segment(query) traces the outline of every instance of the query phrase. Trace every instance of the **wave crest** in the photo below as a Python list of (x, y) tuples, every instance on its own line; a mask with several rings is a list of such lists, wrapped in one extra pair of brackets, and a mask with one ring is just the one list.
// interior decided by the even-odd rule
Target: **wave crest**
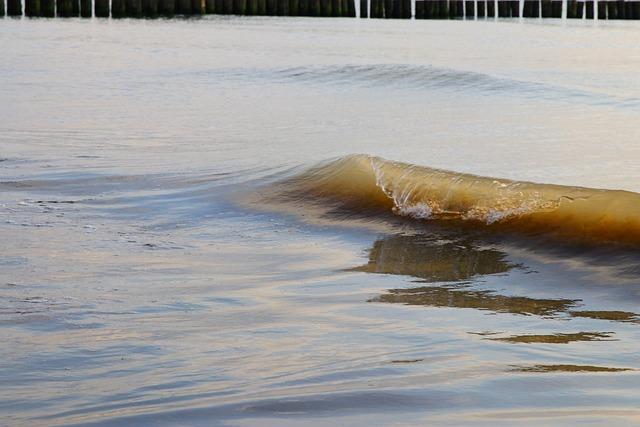
[(350, 211), (390, 211), (397, 215), (441, 223), (453, 223), (488, 229), (511, 230), (528, 233), (542, 233), (585, 241), (611, 242), (640, 245), (640, 194), (617, 190), (607, 190), (516, 181), (464, 174), (387, 160), (369, 155), (353, 155), (319, 165), (293, 177), (277, 183), (267, 197), (273, 202), (294, 203), (299, 207), (326, 207), (325, 212), (338, 209)]

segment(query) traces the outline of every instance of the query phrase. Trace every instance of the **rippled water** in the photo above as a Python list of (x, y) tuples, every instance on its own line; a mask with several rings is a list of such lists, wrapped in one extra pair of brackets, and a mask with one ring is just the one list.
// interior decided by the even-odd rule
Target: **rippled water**
[[(0, 425), (94, 425), (490, 425), (631, 424), (639, 422), (640, 254), (636, 247), (551, 240), (399, 215), (389, 206), (351, 198), (337, 203), (320, 191), (269, 199), (271, 189), (307, 173), (318, 162), (358, 153), (486, 177), (639, 192), (640, 28), (636, 22), (486, 21), (391, 21), (336, 19), (210, 17), (185, 20), (0, 20), (0, 338)], [(434, 186), (429, 182), (412, 183), (424, 192)]]

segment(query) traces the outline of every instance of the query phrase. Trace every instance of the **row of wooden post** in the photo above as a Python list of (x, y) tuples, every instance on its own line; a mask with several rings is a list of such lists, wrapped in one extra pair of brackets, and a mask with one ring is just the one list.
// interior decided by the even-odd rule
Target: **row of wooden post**
[[(417, 0), (415, 7), (415, 19), (450, 19), (496, 17), (512, 18), (521, 16), (519, 0), (500, 0), (496, 2), (492, 0)], [(360, 0), (361, 17), (380, 18), (411, 18), (411, 0)], [(629, 1), (599, 1), (597, 5), (598, 19), (640, 19), (640, 1)], [(561, 18), (563, 5), (561, 0), (524, 0), (522, 11), (522, 18)], [(566, 17), (570, 19), (595, 19), (595, 4), (593, 0), (584, 1), (568, 0), (567, 5)]]
[[(24, 0), (24, 15), (30, 17), (93, 17), (95, 8), (95, 17), (131, 18), (143, 18), (170, 17), (176, 15), (229, 14), (240, 15), (343, 17), (356, 17), (355, 1), (360, 1), (360, 17), (408, 19), (412, 17), (411, 0)], [(415, 19), (454, 19), (482, 17), (521, 17), (519, 0), (417, 0), (415, 6)], [(566, 18), (609, 19), (640, 19), (640, 1), (611, 0), (595, 2), (591, 0), (583, 1), (567, 0)], [(523, 0), (522, 18), (561, 18), (563, 6), (561, 0)], [(6, 0), (6, 15), (19, 16), (23, 15), (22, 0)], [(0, 0), (0, 17), (5, 15), (5, 0)]]
[[(92, 3), (95, 1), (95, 17), (102, 17), (125, 18), (123, 17), (140, 18), (171, 17), (177, 15), (193, 15), (216, 14), (284, 16), (348, 17), (356, 17), (355, 0), (111, 0), (25, 0), (24, 7), (24, 15), (30, 17), (93, 17)], [(22, 16), (22, 0), (7, 0), (7, 16)], [(0, 0), (0, 16), (4, 16), (4, 0)]]

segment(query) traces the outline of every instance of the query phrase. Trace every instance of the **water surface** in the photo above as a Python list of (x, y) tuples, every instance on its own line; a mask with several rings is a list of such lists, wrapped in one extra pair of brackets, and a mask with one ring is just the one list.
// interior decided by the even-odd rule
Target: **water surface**
[[(400, 21), (287, 18), (216, 17), (184, 20), (0, 20), (0, 231), (0, 403), (0, 424), (13, 426), (90, 425), (461, 425), (560, 425), (585, 423), (628, 425), (639, 421), (640, 257), (634, 237), (639, 186), (640, 30), (636, 22), (486, 21)], [(595, 238), (573, 239), (601, 219), (599, 215), (573, 228), (494, 227), (522, 213), (522, 188), (566, 207), (568, 198), (611, 196), (588, 211), (609, 214), (620, 193), (592, 189), (625, 190), (614, 236), (606, 226)], [(354, 158), (410, 165), (384, 182), (376, 175), (358, 175)], [(555, 209), (554, 205), (528, 203), (526, 208)], [(433, 191), (440, 195), (440, 210), (434, 209)]]

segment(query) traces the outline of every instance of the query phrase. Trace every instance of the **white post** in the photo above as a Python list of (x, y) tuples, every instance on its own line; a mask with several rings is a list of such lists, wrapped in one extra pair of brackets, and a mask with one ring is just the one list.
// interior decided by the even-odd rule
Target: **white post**
[[(594, 21), (599, 19), (598, 12), (599, 7), (598, 2), (598, 0), (594, 0)], [(586, 9), (586, 6), (585, 7)]]
[(562, 7), (561, 18), (562, 20), (566, 20), (567, 18), (567, 9), (568, 7), (567, 0), (562, 0)]

